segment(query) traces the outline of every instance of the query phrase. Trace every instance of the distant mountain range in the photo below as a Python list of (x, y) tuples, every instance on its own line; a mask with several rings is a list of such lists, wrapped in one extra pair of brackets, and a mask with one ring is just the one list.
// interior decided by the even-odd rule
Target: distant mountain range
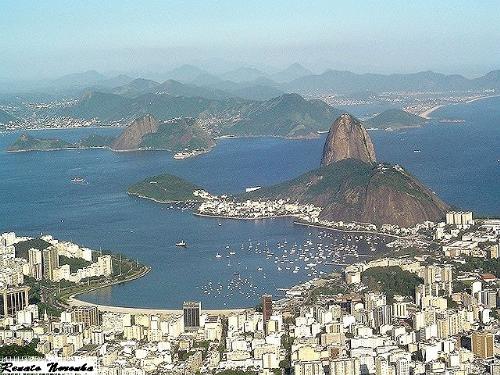
[(481, 77), (474, 79), (468, 79), (460, 75), (446, 75), (429, 71), (410, 74), (393, 74), (389, 75), (375, 74), (358, 74), (346, 71), (329, 70), (321, 74), (304, 76), (296, 79), (282, 86), (286, 91), (300, 92), (321, 91), (327, 91), (339, 93), (351, 93), (367, 91), (377, 92), (398, 91), (458, 91), (478, 89), (500, 89), (500, 70), (491, 72)]
[[(294, 63), (285, 69), (275, 73), (268, 73), (253, 67), (242, 67), (220, 74), (213, 73), (192, 65), (183, 65), (165, 73), (151, 75), (140, 79), (155, 82), (176, 81), (187, 85), (222, 90), (227, 95), (250, 99), (265, 100), (283, 93), (318, 93), (325, 92), (343, 94), (379, 93), (389, 91), (460, 91), (469, 90), (500, 89), (500, 70), (492, 71), (479, 78), (469, 79), (457, 74), (447, 75), (430, 71), (407, 74), (359, 74), (348, 71), (328, 70), (320, 74), (315, 74), (298, 63)], [(58, 95), (74, 95), (85, 90), (114, 92), (121, 86), (126, 86), (137, 78), (126, 75), (106, 76), (94, 70), (81, 73), (69, 74), (53, 80), (45, 80), (33, 82), (3, 82), (1, 92), (35, 92)], [(136, 95), (146, 93), (140, 90), (131, 94)]]
[(241, 118), (232, 124), (228, 131), (233, 134), (246, 136), (269, 135), (276, 135), (290, 137), (297, 137), (313, 135), (319, 131), (323, 131), (327, 130), (333, 118), (337, 117), (342, 112), (334, 108), (319, 100), (306, 100), (297, 94), (286, 94), (263, 102), (255, 102), (251, 105), (244, 108), (241, 112)]
[(59, 88), (69, 88), (76, 87), (91, 86), (96, 85), (101, 82), (106, 82), (107, 77), (96, 71), (92, 70), (81, 73), (76, 73), (65, 75), (50, 82), (51, 86)]
[(280, 72), (276, 73), (271, 76), (271, 79), (276, 82), (283, 83), (290, 82), (296, 79), (307, 76), (313, 75), (313, 73), (308, 69), (297, 63), (294, 63), (284, 70)]
[(263, 72), (255, 68), (247, 67), (243, 67), (224, 73), (219, 77), (223, 80), (232, 81), (237, 83), (244, 82), (253, 81), (262, 77), (267, 77), (266, 73)]
[(269, 100), (261, 101), (232, 98), (213, 99), (200, 96), (177, 96), (172, 93), (181, 93), (194, 95), (206, 93), (205, 89), (198, 91), (196, 87), (169, 81), (169, 85), (156, 86), (154, 90), (163, 87), (170, 92), (150, 93), (131, 98), (110, 93), (94, 92), (87, 93), (76, 105), (57, 110), (54, 114), (85, 119), (91, 119), (96, 118), (104, 122), (117, 121), (132, 121), (139, 117), (149, 114), (160, 121), (168, 120), (174, 118), (190, 117), (195, 118), (214, 136), (233, 134), (243, 136), (269, 135), (291, 137), (301, 137), (314, 135), (319, 131), (327, 130), (332, 118), (336, 117), (341, 112), (319, 100), (307, 100), (296, 94), (285, 94)]
[(195, 151), (209, 151), (215, 144), (215, 138), (219, 136), (279, 136), (292, 138), (317, 136), (318, 132), (328, 129), (331, 119), (337, 117), (340, 111), (319, 100), (306, 100), (297, 94), (287, 94), (265, 101), (254, 101), (230, 98), (220, 100), (197, 97), (174, 96), (162, 93), (149, 93), (133, 98), (110, 93), (92, 92), (86, 95), (75, 105), (56, 110), (51, 114), (86, 119), (99, 119), (104, 122), (122, 121), (130, 123), (117, 139), (103, 144), (96, 144), (97, 139), (91, 139), (85, 143), (72, 144), (58, 140), (38, 139), (23, 135), (10, 147), (10, 151), (48, 150), (67, 148), (92, 147), (108, 147), (116, 151), (146, 150)]
[(131, 81), (124, 83), (123, 85), (117, 86), (108, 91), (112, 93), (117, 95), (121, 95), (127, 97), (134, 97), (142, 95), (148, 93), (152, 92), (161, 84), (155, 81), (142, 78), (138, 78)]
[(111, 93), (128, 97), (135, 97), (149, 93), (160, 93), (169, 94), (174, 96), (199, 97), (210, 99), (240, 98), (252, 100), (265, 100), (282, 95), (284, 92), (272, 86), (258, 83), (261, 81), (241, 83), (236, 83), (228, 81), (217, 81), (212, 84), (208, 84), (204, 86), (190, 83), (184, 83), (171, 79), (167, 80), (162, 83), (141, 78), (138, 78), (123, 85), (106, 90), (93, 90)]

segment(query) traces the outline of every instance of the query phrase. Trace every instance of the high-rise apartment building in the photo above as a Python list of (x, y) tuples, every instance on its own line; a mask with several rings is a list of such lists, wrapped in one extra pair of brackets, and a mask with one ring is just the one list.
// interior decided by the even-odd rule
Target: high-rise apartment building
[(197, 331), (200, 327), (201, 305), (201, 302), (189, 301), (183, 302), (183, 307), (184, 327), (185, 331)]
[(28, 293), (30, 288), (27, 285), (22, 287), (8, 288), (0, 289), (0, 318), (10, 317), (14, 317), (18, 311), (22, 310), (28, 306), (29, 302), (28, 297)]

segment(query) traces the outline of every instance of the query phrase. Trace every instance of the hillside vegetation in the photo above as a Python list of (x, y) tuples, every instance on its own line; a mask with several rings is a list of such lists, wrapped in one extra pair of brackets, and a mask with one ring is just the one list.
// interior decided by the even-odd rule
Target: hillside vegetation
[(142, 181), (132, 185), (128, 189), (129, 194), (163, 203), (174, 202), (184, 202), (201, 201), (198, 197), (194, 196), (193, 191), (201, 189), (201, 188), (179, 177), (168, 174), (164, 174), (162, 175), (149, 177)]
[(426, 123), (426, 119), (399, 109), (389, 109), (369, 119), (364, 122), (365, 127), (370, 128), (380, 129), (389, 130), (387, 129), (395, 130), (404, 128), (415, 127), (420, 127)]

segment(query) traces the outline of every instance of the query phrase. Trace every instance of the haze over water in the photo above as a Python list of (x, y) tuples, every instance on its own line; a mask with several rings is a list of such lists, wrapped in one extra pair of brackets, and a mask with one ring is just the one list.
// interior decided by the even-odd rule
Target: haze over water
[[(252, 297), (236, 294), (227, 300), (227, 307), (255, 306), (259, 294), (292, 285), (307, 278), (307, 272), (277, 272), (275, 264), (263, 255), (247, 250), (250, 238), (252, 243), (268, 241), (270, 247), (286, 239), (289, 245), (310, 240), (317, 243), (319, 231), (297, 226), (287, 219), (256, 221), (221, 220), (199, 218), (185, 211), (127, 196), (127, 186), (148, 176), (167, 172), (181, 176), (215, 193), (237, 193), (249, 186), (268, 185), (289, 179), (318, 166), (324, 139), (304, 140), (289, 140), (266, 138), (221, 140), (211, 153), (192, 159), (175, 162), (167, 152), (114, 153), (104, 150), (41, 152), (7, 154), (4, 149), (20, 134), (0, 133), (0, 232), (14, 231), (21, 235), (37, 235), (42, 232), (95, 249), (101, 248), (122, 253), (152, 267), (152, 271), (143, 279), (88, 294), (82, 298), (94, 302), (127, 306), (178, 308), (183, 301), (189, 299), (202, 300), (205, 307), (224, 307), (225, 298), (202, 294), (200, 288), (215, 280), (226, 284), (238, 274), (253, 284)], [(371, 132), (379, 160), (402, 164), (450, 204), (484, 215), (500, 215), (500, 150), (500, 115), (495, 111), (483, 116), (485, 106), (495, 106), (495, 100), (486, 100), (467, 105), (458, 105), (444, 109), (443, 117), (465, 118), (468, 122), (461, 124), (441, 124), (400, 132)], [(119, 129), (80, 129), (75, 130), (31, 132), (41, 137), (57, 137), (75, 141), (88, 133), (117, 134)], [(84, 176), (89, 185), (74, 185), (69, 180), (75, 176)], [(191, 246), (186, 250), (176, 249), (174, 243), (183, 239)], [(225, 259), (227, 243), (237, 254)], [(330, 243), (343, 235), (338, 234), (320, 241)], [(221, 260), (214, 259), (217, 252), (225, 254)], [(241, 251), (242, 242), (246, 250)]]

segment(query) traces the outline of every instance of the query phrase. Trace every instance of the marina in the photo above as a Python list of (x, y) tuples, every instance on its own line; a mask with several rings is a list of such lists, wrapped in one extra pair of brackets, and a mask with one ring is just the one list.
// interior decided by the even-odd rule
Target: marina
[[(307, 232), (307, 236), (303, 241), (290, 243), (285, 239), (273, 243), (249, 239), (240, 245), (227, 245), (213, 257), (214, 261), (218, 261), (222, 258), (228, 258), (227, 267), (231, 267), (234, 271), (229, 280), (223, 282), (216, 278), (210, 280), (206, 283), (197, 287), (205, 297), (220, 301), (222, 305), (236, 297), (244, 298), (251, 301), (258, 299), (259, 293), (258, 283), (260, 279), (267, 278), (268, 274), (276, 273), (283, 276), (300, 274), (305, 280), (322, 277), (334, 271), (338, 271), (340, 267), (356, 262), (361, 258), (365, 259), (376, 252), (385, 249), (386, 240), (374, 234), (342, 234), (325, 231)], [(257, 274), (253, 274), (252, 270), (245, 264), (244, 259), (250, 255), (257, 255), (261, 260), (256, 268)], [(278, 296), (283, 294), (288, 288), (277, 287), (272, 293)]]

